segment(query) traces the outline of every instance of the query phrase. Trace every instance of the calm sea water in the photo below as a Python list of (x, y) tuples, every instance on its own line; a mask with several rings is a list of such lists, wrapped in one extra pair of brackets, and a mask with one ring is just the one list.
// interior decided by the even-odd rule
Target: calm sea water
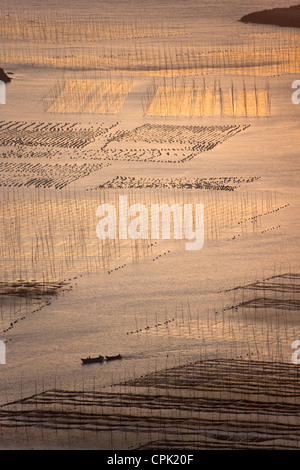
[[(209, 247), (191, 260), (178, 249), (169, 261), (165, 260), (158, 266), (147, 261), (130, 267), (111, 276), (104, 273), (85, 276), (79, 280), (73, 291), (61, 295), (36, 315), (30, 315), (7, 335), (7, 364), (0, 367), (0, 403), (56, 386), (64, 388), (102, 386), (108, 385), (119, 380), (198, 358), (202, 350), (198, 340), (183, 333), (180, 337), (170, 335), (166, 326), (162, 326), (160, 330), (153, 328), (156, 323), (182, 316), (188, 324), (189, 316), (196, 318), (196, 313), (199, 308), (204, 319), (206, 308), (211, 308), (216, 293), (224, 287), (224, 280), (231, 276), (232, 282), (242, 279), (255, 279), (256, 271), (263, 272), (264, 263), (260, 255), (265, 254), (267, 275), (274, 269), (274, 263), (270, 263), (275, 246), (258, 246), (254, 248), (257, 258), (245, 251), (235, 252), (222, 245), (214, 247)], [(230, 1), (156, 0), (102, 1), (76, 1), (64, 2), (64, 8), (72, 7), (72, 13), (81, 18), (91, 15), (95, 19), (102, 16), (109, 18), (118, 17), (124, 20), (145, 18), (155, 24), (158, 18), (176, 22), (194, 33), (185, 40), (193, 44), (207, 42), (211, 44), (230, 40), (235, 41), (237, 29), (245, 30), (246, 26), (236, 22), (242, 15), (260, 9), (286, 5), (285, 1), (265, 0), (262, 5), (261, 0)], [(59, 1), (41, 1), (37, 3), (21, 0), (9, 1), (10, 8), (29, 9), (36, 8), (57, 11), (62, 7)], [(124, 359), (119, 362), (82, 366), (80, 358), (89, 355), (123, 353)], [(267, 171), (273, 151), (271, 147), (265, 153), (265, 160), (262, 168), (255, 162), (252, 167), (248, 164), (246, 172), (259, 175)], [(278, 267), (284, 265), (286, 254), (284, 250), (277, 257)], [(223, 170), (229, 174), (235, 165), (225, 167), (217, 167), (218, 177)], [(229, 145), (223, 152), (227, 161), (231, 154)], [(140, 334), (126, 334), (141, 328)], [(218, 337), (216, 343), (220, 342), (218, 353), (220, 353), (222, 338)], [(228, 268), (234, 260), (234, 271)], [(230, 355), (231, 351), (229, 345), (226, 354)], [(241, 147), (241, 161), (243, 158), (243, 148)], [(276, 128), (273, 135), (279, 135)], [(144, 330), (151, 325), (151, 331)], [(27, 116), (20, 116), (23, 121)]]

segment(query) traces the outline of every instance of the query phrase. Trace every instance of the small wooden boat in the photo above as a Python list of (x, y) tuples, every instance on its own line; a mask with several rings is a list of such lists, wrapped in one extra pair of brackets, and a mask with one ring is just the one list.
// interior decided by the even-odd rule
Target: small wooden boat
[(100, 355), (98, 357), (90, 358), (92, 357), (85, 358), (81, 358), (81, 359), (83, 363), (83, 364), (94, 363), (100, 362), (100, 363), (104, 361), (104, 357)]
[(121, 354), (117, 354), (119, 355), (111, 356), (106, 356), (106, 360), (109, 361), (115, 360), (122, 359), (122, 358)]

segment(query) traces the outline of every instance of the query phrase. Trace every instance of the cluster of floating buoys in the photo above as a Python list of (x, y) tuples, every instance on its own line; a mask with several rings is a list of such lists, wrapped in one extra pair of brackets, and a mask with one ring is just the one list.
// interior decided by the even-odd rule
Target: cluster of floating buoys
[[(192, 159), (201, 152), (208, 151), (212, 149), (237, 133), (249, 127), (249, 125), (197, 126), (190, 126), (151, 124), (146, 124), (129, 131), (117, 132), (114, 137), (101, 148), (105, 155), (104, 159), (113, 160), (138, 161), (148, 162), (152, 161), (164, 163), (182, 163)], [(135, 142), (160, 144), (161, 148), (121, 148), (116, 149), (108, 146), (113, 141), (120, 142)], [(183, 147), (176, 148), (169, 146), (175, 143)]]
[(151, 327), (152, 326), (147, 326), (143, 328), (136, 329), (135, 331), (131, 331), (126, 333), (127, 335), (140, 333), (144, 331), (147, 331), (151, 329), (160, 327), (164, 325), (168, 325), (170, 323), (175, 321), (175, 318), (173, 318), (171, 319), (166, 320), (162, 323), (158, 323)]
[(287, 203), (278, 207), (265, 212), (265, 213), (260, 214), (250, 217), (238, 222), (238, 224), (242, 224), (242, 223), (251, 221), (256, 222), (259, 216), (260, 217), (266, 216), (268, 215), (279, 211), (289, 206), (291, 204)]
[(126, 267), (126, 264), (122, 264), (124, 265), (119, 266), (108, 271), (108, 274), (110, 274), (115, 271), (119, 271), (118, 270)]
[(17, 187), (31, 187), (40, 188), (38, 187), (61, 189), (79, 179), (88, 176), (92, 171), (97, 171), (103, 168), (103, 163), (72, 163), (74, 164), (67, 163), (61, 164), (57, 163), (53, 164), (47, 163), (11, 162), (0, 162), (0, 186)]
[(279, 229), (280, 227), (280, 225), (276, 226), (274, 226), (266, 229), (260, 232), (263, 233), (264, 233), (272, 231), (276, 229)]
[(56, 123), (36, 122), (2, 121), (0, 124), (0, 136), (1, 144), (9, 146), (20, 145), (31, 146), (35, 147), (42, 146), (66, 148), (75, 148), (80, 149), (93, 142), (101, 135), (106, 133), (108, 128), (99, 127), (94, 129), (92, 125), (86, 128), (78, 127), (80, 123)]
[(164, 255), (166, 255), (170, 253), (170, 250), (166, 251), (168, 252), (164, 252), (164, 253), (159, 255), (152, 259), (154, 260), (151, 261), (155, 261), (162, 257)]
[(243, 177), (220, 177), (198, 178), (139, 178), (123, 176), (116, 176), (116, 177), (94, 188), (95, 189), (143, 189), (152, 188), (175, 189), (204, 189), (213, 190), (234, 191), (238, 184), (249, 183), (258, 179), (260, 177), (241, 178)]

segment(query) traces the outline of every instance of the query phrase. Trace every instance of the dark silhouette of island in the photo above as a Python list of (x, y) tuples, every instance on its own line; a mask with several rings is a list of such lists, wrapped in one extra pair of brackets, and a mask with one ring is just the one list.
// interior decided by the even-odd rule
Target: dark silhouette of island
[(4, 82), (4, 83), (8, 83), (11, 82), (11, 78), (9, 77), (8, 76), (1, 67), (0, 70), (0, 80)]
[(294, 6), (281, 8), (276, 8), (268, 10), (265, 10), (248, 14), (243, 17), (239, 20), (245, 23), (253, 23), (273, 25), (288, 27), (300, 28), (300, 4)]

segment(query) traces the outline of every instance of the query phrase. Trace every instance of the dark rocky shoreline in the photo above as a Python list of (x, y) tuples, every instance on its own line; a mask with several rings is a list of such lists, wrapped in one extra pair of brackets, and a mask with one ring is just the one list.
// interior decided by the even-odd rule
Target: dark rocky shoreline
[(6, 74), (2, 68), (0, 68), (0, 80), (4, 82), (4, 83), (8, 83), (11, 82), (11, 78)]
[(239, 20), (245, 23), (254, 23), (280, 26), (287, 27), (300, 28), (300, 4), (285, 8), (276, 8), (268, 10), (265, 10), (248, 14), (243, 17)]

